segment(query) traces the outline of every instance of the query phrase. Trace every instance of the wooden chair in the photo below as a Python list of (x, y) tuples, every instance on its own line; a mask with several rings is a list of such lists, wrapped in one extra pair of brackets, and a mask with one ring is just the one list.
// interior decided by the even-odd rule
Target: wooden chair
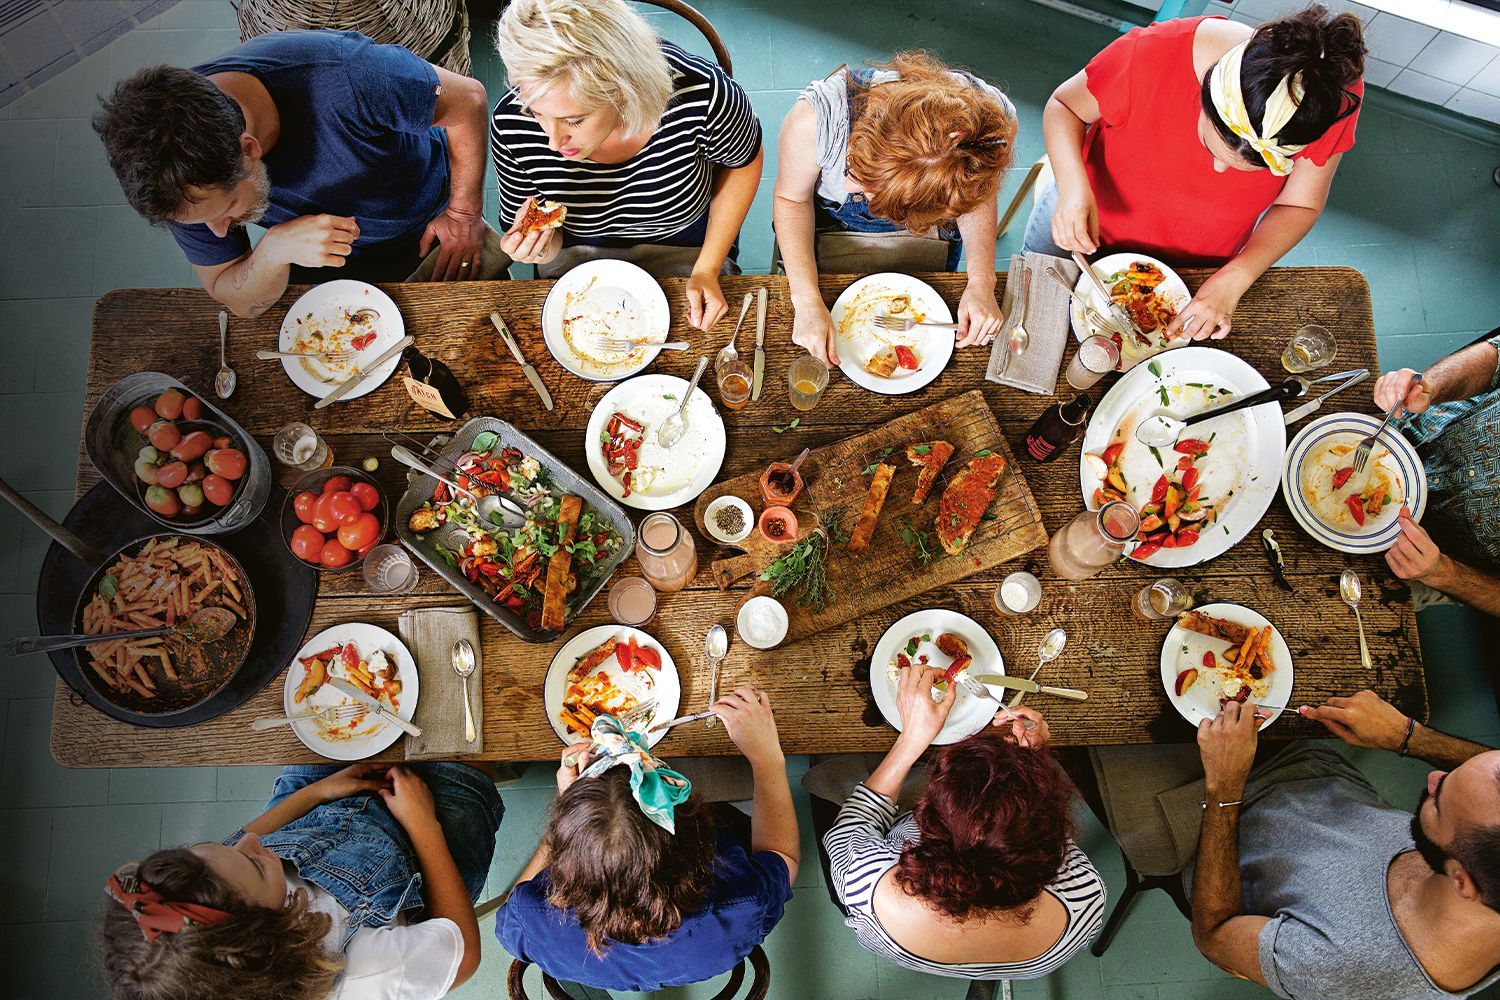
[(662, 8), (677, 14), (694, 25), (704, 36), (708, 42), (721, 69), (728, 75), (733, 76), (731, 57), (721, 38), (710, 22), (701, 12), (682, 0), (638, 0), (638, 2)]
[[(768, 993), (771, 979), (769, 960), (760, 946), (756, 946), (746, 958), (735, 966), (725, 987), (714, 996), (712, 1000), (731, 1000), (738, 995), (745, 978), (746, 965), (753, 969), (754, 976), (743, 1000), (764, 1000)], [(524, 988), (523, 977), (530, 963), (516, 958), (509, 969), (507, 986), (510, 1000), (530, 1000)], [(543, 973), (542, 978), (547, 997), (551, 1000), (575, 1000), (555, 979)], [(597, 996), (598, 991), (591, 991)]]

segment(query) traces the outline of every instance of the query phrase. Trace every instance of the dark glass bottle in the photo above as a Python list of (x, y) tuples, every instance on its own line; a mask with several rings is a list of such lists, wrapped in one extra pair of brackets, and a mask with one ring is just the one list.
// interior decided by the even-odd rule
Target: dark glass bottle
[(1068, 403), (1054, 403), (1045, 410), (1025, 436), (1026, 451), (1031, 457), (1040, 462), (1047, 462), (1057, 457), (1082, 434), (1093, 401), (1088, 393), (1081, 393)]
[(408, 347), (402, 356), (413, 380), (426, 384), (438, 392), (444, 404), (455, 418), (462, 417), (467, 408), (468, 401), (465, 391), (450, 368), (442, 362), (425, 356), (414, 347)]

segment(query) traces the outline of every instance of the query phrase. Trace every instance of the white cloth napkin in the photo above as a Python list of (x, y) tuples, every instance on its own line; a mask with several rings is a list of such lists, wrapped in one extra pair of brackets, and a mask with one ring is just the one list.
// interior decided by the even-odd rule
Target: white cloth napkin
[[(411, 609), (398, 616), (398, 632), (416, 661), (420, 679), (420, 691), (412, 722), (422, 730), (422, 737), (407, 737), (404, 756), (409, 760), (446, 759), (481, 753), (483, 749), (483, 679), (482, 656), (476, 608), (470, 607)], [(467, 638), (475, 650), (476, 668), (468, 680), (469, 702), (476, 728), (476, 739), (472, 744), (464, 738), (463, 682), (452, 667), (452, 648), (459, 638)]]
[[(993, 343), (986, 375), (988, 380), (1030, 392), (1049, 396), (1054, 394), (1067, 342), (1071, 336), (1068, 293), (1045, 271), (1048, 266), (1054, 267), (1072, 286), (1081, 272), (1072, 261), (1038, 253), (1011, 256), (1002, 306), (1005, 320)], [(1021, 356), (1010, 356), (1007, 347), (1009, 335), (1018, 320), (1023, 320), (1030, 344)], [(1025, 312), (1018, 308), (1023, 279), (1023, 266), (1032, 272)]]

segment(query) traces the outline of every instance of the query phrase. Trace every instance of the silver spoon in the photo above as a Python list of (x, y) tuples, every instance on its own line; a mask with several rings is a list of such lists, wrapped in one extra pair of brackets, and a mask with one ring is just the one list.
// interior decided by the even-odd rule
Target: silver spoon
[(501, 514), (501, 526), (510, 529), (520, 528), (525, 522), (525, 514), (517, 507), (497, 494), (479, 495), (444, 476), (418, 458), (407, 448), (397, 445), (391, 448), (392, 457), (400, 463), (430, 476), (447, 485), (453, 490), (470, 498), (475, 504), (479, 519), (488, 524), (494, 524), (493, 514)]
[(1024, 325), (1027, 315), (1027, 301), (1029, 297), (1031, 281), (1031, 269), (1022, 263), (1022, 282), (1020, 291), (1019, 306), (1021, 314), (1008, 336), (1007, 345), (1011, 355), (1018, 357), (1023, 354), (1029, 345), (1030, 336)]
[(227, 341), (228, 311), (220, 311), (218, 319), (219, 323), (221, 354), (221, 366), (215, 377), (215, 389), (218, 396), (222, 399), (227, 399), (232, 395), (237, 383), (237, 375), (227, 363)]
[[(1062, 653), (1067, 641), (1067, 636), (1065, 630), (1061, 628), (1055, 628), (1048, 632), (1038, 647), (1038, 665), (1031, 674), (1029, 679), (1034, 681), (1043, 666), (1055, 659)], [(1024, 692), (1017, 692), (1009, 702), (1008, 707), (1013, 708), (1020, 704), (1024, 696)]]
[(666, 418), (658, 428), (657, 439), (661, 448), (669, 449), (679, 442), (684, 435), (687, 427), (685, 412), (695, 390), (709, 363), (708, 356), (702, 356), (699, 360), (692, 378), (689, 383), (677, 410)]
[(1355, 613), (1358, 628), (1361, 662), (1362, 667), (1367, 670), (1372, 669), (1372, 660), (1368, 648), (1358, 605), (1361, 595), (1361, 585), (1357, 575), (1352, 569), (1344, 569), (1339, 580), (1339, 590), (1341, 598)]
[(738, 360), (738, 353), (735, 345), (738, 334), (754, 298), (754, 293), (748, 291), (744, 297), (742, 309), (728, 344), (719, 351), (715, 359), (715, 370), (727, 364)]
[(452, 660), (454, 671), (462, 679), (465, 729), (465, 740), (470, 743), (475, 742), (477, 735), (469, 700), (469, 678), (475, 671), (476, 659), (475, 652), (470, 642), (465, 638), (461, 638), (454, 643), (452, 650)]
[[(710, 661), (711, 675), (707, 702), (711, 705), (717, 700), (717, 682), (720, 665), (727, 654), (729, 643), (727, 632), (722, 625), (715, 624), (708, 632), (705, 641), (705, 652)], [(718, 723), (718, 717), (714, 716), (707, 719), (706, 726), (713, 729)]]
[(234, 626), (237, 620), (233, 612), (221, 607), (204, 607), (195, 612), (186, 620), (177, 624), (125, 632), (18, 637), (10, 640), (5, 645), (5, 650), (10, 656), (64, 650), (109, 641), (131, 638), (143, 638), (173, 634), (179, 635), (188, 642), (197, 645), (213, 643), (224, 637)]

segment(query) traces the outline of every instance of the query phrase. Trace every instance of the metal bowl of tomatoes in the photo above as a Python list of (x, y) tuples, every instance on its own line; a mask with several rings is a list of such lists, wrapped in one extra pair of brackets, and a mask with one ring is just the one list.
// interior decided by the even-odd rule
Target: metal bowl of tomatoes
[(282, 512), (282, 535), (293, 555), (302, 562), (323, 572), (344, 572), (360, 565), (369, 551), (384, 538), (389, 524), (388, 503), (384, 492), (372, 477), (353, 467), (333, 466), (306, 474), (287, 493)]

